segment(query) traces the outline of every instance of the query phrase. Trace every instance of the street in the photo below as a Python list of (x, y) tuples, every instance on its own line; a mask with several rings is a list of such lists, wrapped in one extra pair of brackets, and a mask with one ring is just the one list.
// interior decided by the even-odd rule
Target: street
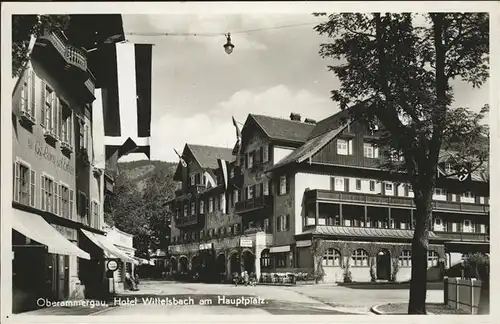
[[(220, 284), (182, 283), (163, 281), (143, 281), (140, 286), (140, 291), (135, 292), (129, 291), (120, 294), (114, 301), (120, 306), (108, 308), (94, 315), (136, 315), (140, 314), (157, 315), (227, 315), (238, 314), (259, 315), (263, 314), (282, 315), (330, 315), (371, 314), (370, 307), (378, 304), (392, 302), (403, 302), (408, 300), (408, 289), (355, 289), (333, 285), (310, 285), (290, 287), (278, 286), (237, 286)], [(443, 303), (443, 290), (429, 290), (427, 302)]]

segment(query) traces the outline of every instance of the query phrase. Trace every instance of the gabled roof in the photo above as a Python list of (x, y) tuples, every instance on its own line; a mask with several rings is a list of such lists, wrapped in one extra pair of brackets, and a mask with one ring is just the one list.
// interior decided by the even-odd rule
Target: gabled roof
[(190, 144), (186, 144), (186, 148), (190, 150), (196, 160), (199, 164), (201, 168), (206, 169), (218, 169), (218, 164), (217, 159), (222, 159), (231, 162), (235, 160), (235, 156), (233, 156), (231, 148), (227, 148), (211, 146), (200, 145)]
[(341, 133), (348, 125), (344, 125), (334, 129), (329, 130), (321, 135), (315, 137), (309, 140), (304, 144), (300, 147), (296, 149), (283, 159), (273, 166), (273, 169), (278, 168), (284, 165), (291, 163), (300, 163), (306, 160), (311, 157), (319, 151), (326, 145)]
[(309, 140), (322, 135), (332, 130), (337, 129), (343, 125), (347, 121), (345, 119), (349, 117), (350, 108), (337, 113), (318, 122), (314, 128), (309, 134), (308, 139)]
[[(479, 182), (485, 182), (489, 181), (489, 170), (487, 166), (489, 162), (485, 162), (482, 166), (475, 170), (471, 173), (471, 180)], [(453, 157), (453, 151), (441, 150), (438, 161), (439, 164), (444, 164), (449, 159)], [(453, 170), (451, 172), (447, 172), (445, 168), (438, 166), (438, 172), (450, 179), (458, 180), (459, 178), (458, 174)]]
[(314, 129), (315, 125), (298, 121), (275, 117), (261, 115), (249, 114), (249, 118), (252, 118), (266, 134), (271, 140), (279, 140), (302, 143), (305, 143), (311, 131)]

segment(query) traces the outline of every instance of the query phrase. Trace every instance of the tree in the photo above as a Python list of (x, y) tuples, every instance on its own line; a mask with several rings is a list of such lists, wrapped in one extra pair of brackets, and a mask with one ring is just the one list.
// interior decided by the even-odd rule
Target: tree
[[(435, 187), (438, 163), (443, 149), (447, 149), (456, 174), (465, 167), (471, 173), (483, 167), (488, 155), (487, 145), (470, 145), (486, 138), (488, 129), (480, 122), (487, 112), (487, 105), (478, 114), (465, 108), (453, 109), (453, 89), (449, 81), (459, 78), (475, 87), (482, 86), (489, 76), (489, 15), (482, 13), (435, 13), (420, 15), (408, 13), (398, 14), (386, 13), (360, 14), (329, 14), (327, 21), (316, 26), (315, 30), (321, 35), (327, 35), (331, 41), (320, 45), (320, 55), (324, 58), (334, 58), (336, 63), (327, 67), (340, 79), (340, 88), (332, 91), (332, 99), (338, 102), (341, 109), (349, 109), (349, 117), (367, 125), (380, 124), (378, 145), (388, 148), (385, 161), (382, 166), (394, 170), (403, 170), (413, 187), (416, 210), (414, 217), (416, 222), (412, 244), (412, 268), (408, 314), (425, 314), (428, 232), (431, 224), (432, 210), (432, 195)], [(323, 13), (314, 15), (327, 16)]]
[(51, 30), (56, 29), (64, 31), (69, 27), (70, 19), (70, 15), (12, 15), (12, 77), (18, 77), (22, 70), (28, 59), (28, 47), (31, 35), (38, 37), (43, 30), (51, 31)]

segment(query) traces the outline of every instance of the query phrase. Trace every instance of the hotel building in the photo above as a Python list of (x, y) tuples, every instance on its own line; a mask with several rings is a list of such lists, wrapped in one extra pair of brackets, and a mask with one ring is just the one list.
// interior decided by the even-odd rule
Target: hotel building
[[(246, 270), (262, 280), (280, 274), (294, 272), (321, 274), (321, 280), (328, 282), (341, 282), (348, 271), (353, 281), (387, 280), (406, 281), (411, 277), (411, 240), (413, 236), (415, 206), (412, 189), (402, 174), (389, 173), (380, 167), (388, 155), (374, 145), (377, 135), (358, 122), (344, 123), (346, 112), (340, 112), (319, 122), (309, 119), (302, 120), (300, 115), (291, 113), (290, 120), (250, 114), (241, 132), (241, 179), (234, 171), (236, 150), (187, 144), (182, 154), (187, 166), (178, 165), (174, 179), (183, 183), (170, 205), (172, 215), (172, 240), (169, 249), (172, 268), (179, 273), (198, 272), (201, 278), (210, 274), (230, 279), (232, 273)], [(448, 268), (459, 262), (463, 254), (473, 252), (489, 253), (489, 189), (487, 172), (476, 171), (465, 181), (460, 181), (451, 173), (444, 151), (440, 161), (433, 200), (432, 228), (429, 234), (428, 263), (428, 280), (439, 280)], [(217, 159), (230, 161), (228, 190), (224, 190), (222, 171), (218, 168)], [(214, 182), (207, 181), (208, 176), (213, 178)]]

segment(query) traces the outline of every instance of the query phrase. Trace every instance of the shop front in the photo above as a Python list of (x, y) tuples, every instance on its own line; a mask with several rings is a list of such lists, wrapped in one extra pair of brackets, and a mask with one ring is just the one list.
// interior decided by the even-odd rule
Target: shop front
[(75, 229), (49, 223), (40, 215), (23, 210), (13, 208), (12, 227), (13, 231), (12, 238), (12, 249), (13, 255), (12, 259), (13, 301), (13, 312), (16, 313), (39, 308), (36, 303), (37, 298), (47, 298), (53, 301), (82, 298), (78, 273), (77, 260), (90, 259), (90, 255), (77, 246), (78, 240)]

